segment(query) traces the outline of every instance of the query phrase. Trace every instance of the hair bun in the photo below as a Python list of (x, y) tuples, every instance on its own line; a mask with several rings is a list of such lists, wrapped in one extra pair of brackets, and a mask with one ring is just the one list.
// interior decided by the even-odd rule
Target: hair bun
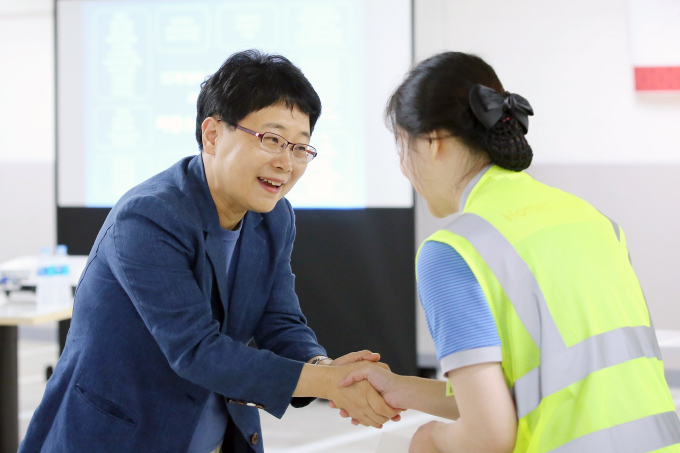
[(506, 115), (491, 128), (487, 129), (479, 123), (478, 132), (479, 139), (484, 148), (488, 153), (492, 163), (508, 170), (515, 171), (521, 171), (529, 167), (532, 161), (533, 156), (533, 152), (524, 135), (525, 133), (521, 124), (516, 118)]

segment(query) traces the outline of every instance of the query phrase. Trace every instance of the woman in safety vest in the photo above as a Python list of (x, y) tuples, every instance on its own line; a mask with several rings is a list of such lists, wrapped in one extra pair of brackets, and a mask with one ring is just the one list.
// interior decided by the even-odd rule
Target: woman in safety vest
[(392, 96), (386, 111), (401, 150), (401, 168), (436, 218), (459, 213), (453, 222), (427, 239), (419, 250), (416, 267), (419, 294), (447, 383), (413, 377), (398, 376), (383, 370), (360, 370), (347, 377), (343, 386), (367, 378), (394, 408), (414, 409), (457, 421), (453, 423), (430, 422), (419, 429), (411, 442), (411, 452), (502, 452), (609, 453), (680, 452), (680, 424), (665, 378), (659, 348), (640, 284), (630, 264), (625, 235), (618, 225), (581, 199), (538, 182), (522, 171), (531, 164), (532, 151), (525, 138), (532, 109), (524, 97), (506, 92), (493, 69), (479, 57), (449, 51), (430, 58), (413, 69)]

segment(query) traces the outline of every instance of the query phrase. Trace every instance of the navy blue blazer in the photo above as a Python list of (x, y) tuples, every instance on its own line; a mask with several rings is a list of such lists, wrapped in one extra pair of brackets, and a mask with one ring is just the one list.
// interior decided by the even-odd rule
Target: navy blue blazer
[[(291, 403), (301, 407), (312, 399), (291, 399), (305, 361), (326, 353), (307, 324), (296, 297), (290, 261), (295, 234), (294, 215), (288, 200), (282, 199), (270, 213), (247, 212), (242, 229), (240, 254), (231, 298), (227, 292), (226, 260), (217, 211), (207, 185), (201, 155), (186, 158), (126, 193), (111, 211), (97, 237), (76, 292), (73, 317), (65, 348), (47, 387), (43, 400), (34, 414), (19, 452), (79, 453), (136, 452), (186, 453), (209, 392), (216, 392), (235, 402), (254, 403), (279, 418)], [(260, 440), (251, 447), (256, 451), (264, 452), (258, 409), (233, 402), (227, 405), (231, 418), (249, 445), (255, 432)], [(230, 447), (244, 444), (241, 440), (225, 439), (224, 451), (243, 451), (249, 447)], [(221, 298), (215, 298), (213, 278)], [(247, 346), (253, 338), (259, 349)], [(221, 307), (210, 305), (215, 299)]]

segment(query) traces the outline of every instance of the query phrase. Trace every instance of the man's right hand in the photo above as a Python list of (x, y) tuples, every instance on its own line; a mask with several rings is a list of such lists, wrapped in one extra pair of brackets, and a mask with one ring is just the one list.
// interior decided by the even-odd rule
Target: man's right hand
[[(401, 411), (390, 406), (367, 378), (357, 379), (353, 377), (373, 375), (372, 371), (376, 369), (376, 375), (373, 379), (378, 381), (382, 378), (377, 374), (379, 370), (391, 374), (378, 364), (367, 362), (358, 362), (336, 367), (328, 367), (333, 369), (328, 386), (328, 399), (333, 402), (335, 406), (362, 425), (380, 428), (387, 421), (396, 418)], [(351, 377), (351, 382), (347, 379)]]

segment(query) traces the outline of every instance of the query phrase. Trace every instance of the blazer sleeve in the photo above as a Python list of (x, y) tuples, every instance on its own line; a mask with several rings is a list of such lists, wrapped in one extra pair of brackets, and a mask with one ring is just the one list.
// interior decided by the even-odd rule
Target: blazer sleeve
[[(258, 348), (271, 351), (280, 356), (303, 362), (307, 362), (314, 357), (327, 354), (324, 348), (318, 344), (317, 339), (313, 331), (309, 326), (301, 310), (295, 290), (295, 278), (291, 266), (291, 256), (296, 233), (294, 213), (289, 202), (284, 199), (290, 219), (289, 225), (283, 250), (279, 256), (276, 266), (275, 276), (270, 296), (254, 336)], [(314, 399), (304, 398), (294, 398), (291, 404), (295, 407), (300, 407), (308, 404)]]
[(250, 348), (219, 332), (218, 323), (212, 319), (210, 303), (201, 291), (190, 268), (202, 230), (192, 223), (187, 215), (183, 215), (173, 208), (171, 203), (154, 196), (146, 196), (132, 199), (125, 204), (118, 213), (105, 252), (113, 273), (126, 292), (174, 371), (181, 377), (234, 400), (259, 404), (268, 412), (277, 417), (281, 417), (289, 405), (303, 366), (303, 362), (279, 356), (270, 351)]

